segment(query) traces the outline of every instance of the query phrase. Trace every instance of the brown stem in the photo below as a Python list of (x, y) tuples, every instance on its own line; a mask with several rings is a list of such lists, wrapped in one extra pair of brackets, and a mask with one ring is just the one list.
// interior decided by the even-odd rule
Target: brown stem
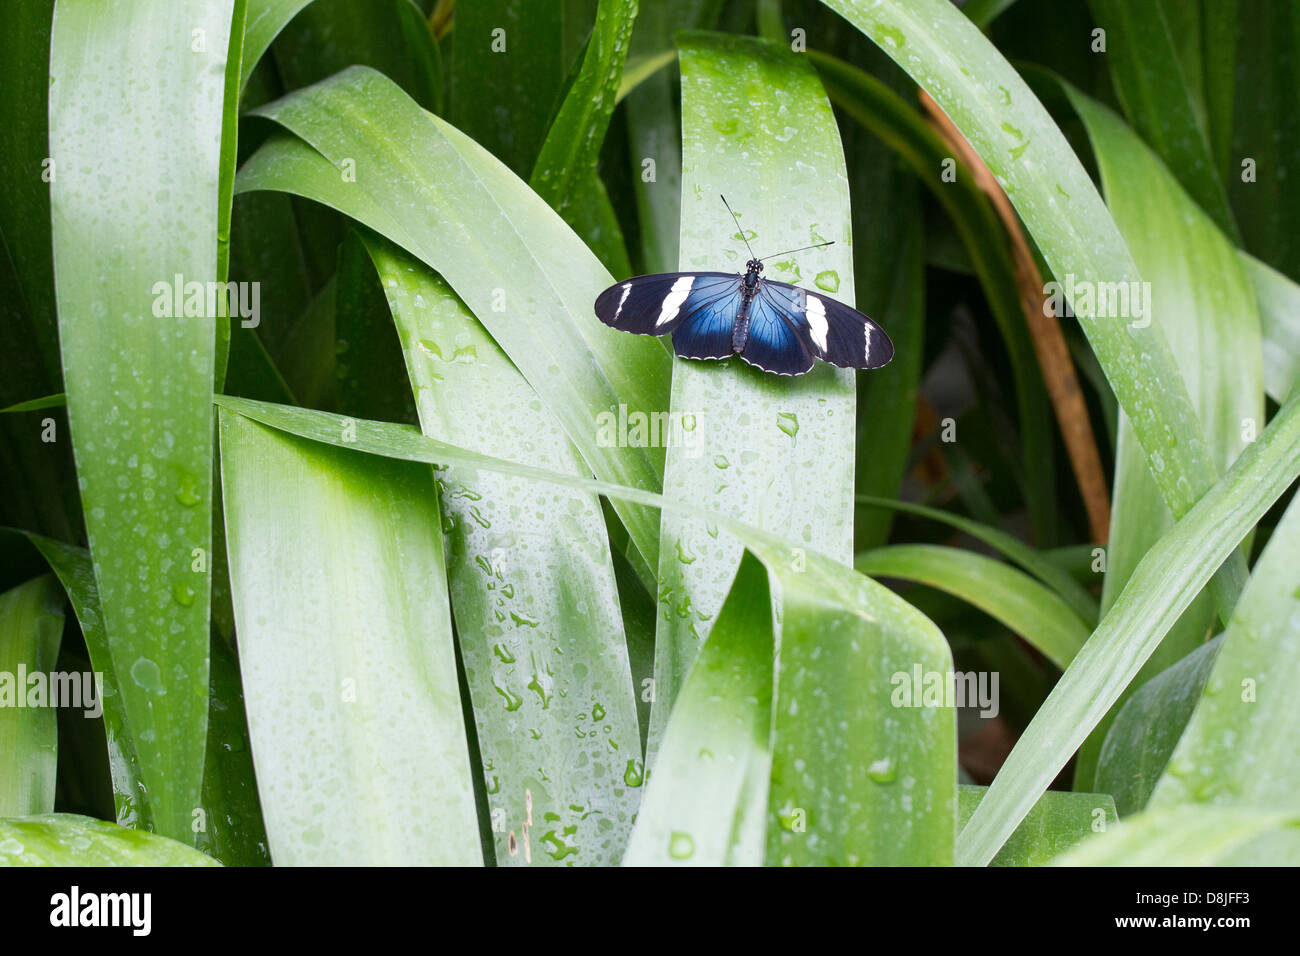
[(1053, 407), (1088, 516), (1092, 541), (1101, 545), (1107, 542), (1110, 519), (1110, 501), (1094, 433), (1080, 386), (1058, 319), (1046, 306), (1048, 299), (1037, 265), (1016, 213), (1005, 193), (983, 160), (938, 105), (924, 90), (919, 90), (920, 99), (932, 125), (973, 176), (977, 185), (990, 199), (1009, 236), (1015, 275), (1026, 320)]

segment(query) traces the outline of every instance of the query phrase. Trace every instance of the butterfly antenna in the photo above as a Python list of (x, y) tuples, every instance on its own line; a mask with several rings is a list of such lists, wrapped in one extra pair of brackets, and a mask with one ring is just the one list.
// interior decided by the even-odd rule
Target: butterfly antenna
[(763, 261), (780, 256), (804, 251), (831, 245), (835, 242), (833, 240), (819, 243), (767, 256), (758, 261)]
[(731, 208), (725, 197), (720, 195), (721, 198), (728, 211), (732, 216), (738, 228), (739, 233), (749, 252), (751, 260), (756, 258), (745, 236), (743, 226), (739, 223), (739, 219)]

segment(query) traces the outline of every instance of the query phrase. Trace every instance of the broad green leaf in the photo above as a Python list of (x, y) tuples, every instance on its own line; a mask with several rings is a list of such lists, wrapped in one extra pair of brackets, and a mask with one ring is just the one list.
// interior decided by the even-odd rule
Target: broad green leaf
[[(596, 429), (596, 416), (623, 406), (648, 413), (666, 408), (669, 357), (657, 341), (622, 334), (599, 323), (591, 307), (595, 297), (613, 281), (594, 257), (538, 196), (464, 135), (421, 110), (384, 77), (359, 67), (258, 110), (305, 139), (282, 136), (269, 141), (240, 171), (239, 190), (287, 190), (338, 208), (384, 235), (438, 271), (480, 320), (539, 396), (597, 475), (629, 486), (659, 489), (663, 449), (601, 446)], [(643, 558), (655, 567), (659, 527), (653, 513), (622, 503), (616, 506)], [(354, 160), (356, 182), (348, 182), (340, 169)]]
[(1281, 405), (1300, 380), (1300, 285), (1250, 255), (1240, 253), (1244, 271), (1253, 286), (1259, 310), (1263, 343), (1263, 378), (1267, 393)]
[[(1188, 66), (1200, 67), (1199, 31), (1190, 38), (1197, 42), (1191, 64), (1180, 56), (1180, 30), (1170, 24), (1165, 6), (1159, 2), (1127, 2), (1123, 0), (1087, 0), (1099, 26), (1105, 30), (1105, 53), (1118, 97), (1132, 126), (1177, 178), (1200, 208), (1226, 233), (1236, 239), (1236, 227), (1210, 145), (1200, 73), (1189, 73)], [(1195, 18), (1195, 4), (1180, 4), (1185, 9)], [(1149, 281), (1155, 281), (1143, 267), (1142, 274)], [(1141, 268), (1141, 252), (1134, 252)]]
[[(830, 239), (838, 244), (771, 261), (766, 275), (854, 303), (848, 192), (842, 148), (830, 106), (812, 67), (790, 50), (722, 34), (679, 34), (683, 100), (683, 195), (679, 269), (686, 271), (741, 271), (747, 258), (746, 239), (760, 257)], [(670, 435), (663, 494), (670, 499), (689, 500), (783, 535), (791, 544), (824, 553), (848, 564), (851, 559), (855, 393), (853, 372), (822, 364), (797, 379), (769, 374), (733, 358), (722, 362), (674, 362), (670, 423), (681, 431)], [(652, 755), (681, 685), (722, 604), (741, 556), (741, 544), (704, 522), (669, 511), (662, 518), (659, 570), (659, 626), (656, 639), (655, 697), (649, 747)], [(740, 232), (718, 196), (741, 182), (746, 191), (731, 196)]]
[(244, 693), (258, 786), (272, 858), (277, 865), (370, 864), (478, 864), (482, 862), (469, 758), (456, 673), (435, 487), (427, 467), (360, 457), (283, 434), (226, 412), (220, 417), (223, 496)]
[(1152, 796), (1152, 807), (1167, 807), (1190, 802), (1278, 809), (1294, 813), (1300, 807), (1295, 782), (1300, 769), (1300, 753), (1294, 731), (1300, 715), (1300, 704), (1292, 690), (1300, 674), (1300, 505), (1294, 499), (1264, 548), (1229, 626), (1209, 679), (1174, 753)]
[[(620, 860), (640, 796), (641, 742), (617, 588), (600, 503), (594, 495), (482, 472), (443, 479), (441, 493), (451, 601), (474, 712), (490, 813), (503, 815), (505, 826), (493, 828), (497, 864), (612, 865)], [(397, 326), (424, 433), (451, 444), (577, 476), (586, 472), (579, 455), (554, 418), (445, 281), (413, 257), (376, 237), (365, 241)]]
[[(1139, 271), (1087, 173), (1048, 114), (1015, 71), (981, 33), (946, 0), (884, 0), (870, 5), (862, 0), (824, 0), (882, 48), (932, 96), (986, 162), (1007, 193), (1057, 280), (1091, 284), (1139, 281)], [(1178, 367), (1158, 326), (1120, 321), (1099, 313), (1094, 301), (1090, 310), (1077, 303), (1075, 311), (1122, 407), (1127, 413), (1167, 503), (1177, 517), (1186, 513), (1214, 482), (1218, 473)], [(1229, 613), (1245, 581), (1245, 556), (1233, 555), (1215, 578), (1216, 600), (1222, 612)]]
[(1059, 668), (1064, 669), (1089, 637), (1089, 630), (1064, 600), (1027, 574), (996, 560), (971, 551), (937, 545), (915, 544), (889, 546), (857, 554), (854, 567), (868, 576), (909, 580), (935, 587), (961, 598), (997, 619), (1041, 652)]
[[(63, 625), (63, 594), (55, 578), (47, 574), (0, 594), (0, 816), (24, 816), (51, 812), (54, 808), (58, 737), (55, 708), (60, 704), (57, 661)], [(68, 675), (79, 680), (81, 675)]]
[[(771, 742), (774, 769), (768, 807), (743, 807), (747, 820), (766, 811), (767, 853), (749, 842), (763, 840), (763, 826), (747, 822), (737, 859), (799, 862), (950, 863), (956, 794), (955, 722), (951, 706), (909, 701), (897, 694), (914, 666), (942, 675), (952, 670), (951, 656), (941, 634), (927, 619), (888, 590), (826, 556), (794, 547), (775, 535), (690, 502), (494, 458), (434, 440), (407, 426), (355, 420), (315, 411), (219, 397), (221, 408), (302, 437), (369, 454), (441, 465), (454, 477), (465, 468), (539, 480), (690, 514), (736, 536), (767, 568), (773, 596), (773, 627), (779, 654)], [(803, 810), (804, 831), (787, 831), (781, 821), (795, 821), (794, 810)], [(643, 809), (650, 819), (663, 819), (682, 806)], [(823, 657), (836, 662), (837, 672), (828, 675)]]
[[(1264, 416), (1259, 319), (1251, 286), (1242, 269), (1235, 249), (1188, 197), (1153, 153), (1110, 111), (1068, 87), (1066, 91), (1090, 134), (1111, 211), (1149, 285), (1148, 320), (1164, 332), (1195, 404), (1213, 458), (1221, 470), (1227, 467), (1260, 429)], [(1174, 523), (1127, 415), (1121, 416), (1116, 461), (1112, 516), (1102, 606), (1108, 609), (1128, 581), (1138, 561)], [(1144, 683), (1205, 641), (1214, 610), (1207, 594), (1192, 605), (1140, 671), (1137, 680)], [(1114, 712), (1098, 726), (1079, 755), (1075, 785), (1082, 789), (1099, 789), (1093, 778), (1098, 754)]]
[[(1118, 821), (1114, 802), (1107, 793), (1081, 793), (1048, 791), (1043, 794), (990, 864), (994, 866), (1039, 866), (1044, 865), (1095, 832), (1103, 832)], [(958, 827), (964, 826), (987, 792), (985, 787), (964, 785), (958, 787)]]
[(784, 865), (948, 865), (952, 863), (956, 793), (956, 719), (951, 706), (913, 699), (904, 690), (915, 673), (950, 675), (952, 656), (942, 634), (924, 615), (885, 588), (822, 555), (808, 553), (806, 570), (801, 570), (801, 550), (746, 543), (766, 562), (772, 581), (777, 648), (773, 700), (772, 778), (769, 796), (766, 862)]
[(1094, 626), (1098, 617), (1097, 602), (1072, 576), (1046, 555), (1006, 532), (950, 512), (911, 503), (859, 495), (857, 501), (859, 506), (888, 509), (919, 516), (942, 522), (972, 537), (997, 550), (1052, 589), (1087, 626)]
[(1300, 476), (1300, 400), (1298, 396), (1282, 408), (1256, 442), (1248, 447), (1219, 482), (1144, 556), (1118, 599), (1069, 666), (1001, 768), (986, 797), (957, 840), (958, 863), (965, 865), (986, 865), (1036, 800), (1120, 695), (1180, 615), (1273, 502)]
[[(1073, 850), (1052, 861), (1055, 866), (1113, 866), (1178, 867), (1222, 865), (1228, 863), (1235, 851), (1265, 834), (1285, 839), (1294, 836), (1300, 817), (1293, 812), (1270, 811), (1243, 807), (1181, 806), (1148, 811), (1116, 825), (1105, 834), (1092, 837)], [(1300, 865), (1300, 858), (1292, 858), (1287, 865)]]
[(175, 283), (209, 283), (217, 278), (218, 210), (225, 64), (233, 2), (100, 2), (65, 0), (56, 9), (51, 50), (50, 149), (60, 171), (51, 186), (52, 229), (60, 339), (70, 422), (90, 546), (115, 670), (127, 678), (120, 685), (158, 833), (190, 840), (191, 812), (200, 802), (207, 706), (209, 577), (206, 560), (211, 534), (211, 395), (214, 371), (215, 315), (205, 304), (175, 294)]
[(1126, 817), (1144, 809), (1202, 693), (1222, 643), (1222, 636), (1204, 644), (1139, 687), (1119, 710), (1100, 750), (1095, 781), (1099, 789), (1113, 795), (1119, 813)]
[[(1023, 448), (1024, 492), (1037, 540), (1048, 543), (1055, 537), (1055, 483), (1053, 477), (1052, 411), (1017, 290), (1016, 279), (1005, 234), (990, 203), (967, 169), (957, 168), (955, 182), (946, 182), (942, 176), (952, 151), (914, 109), (882, 81), (836, 57), (815, 51), (809, 54), (832, 101), (903, 158), (948, 213), (979, 278), (1011, 361)], [(874, 445), (874, 436), (861, 435), (859, 455), (865, 455), (863, 444)], [(921, 342), (910, 346), (918, 362)], [(895, 363), (909, 358), (896, 353)], [(906, 337), (895, 346), (908, 345)]]
[(21, 818), (0, 819), (0, 866), (86, 867), (137, 866), (220, 866), (218, 862), (191, 847), (167, 838), (138, 830), (128, 829), (100, 820), (74, 814), (55, 813)]

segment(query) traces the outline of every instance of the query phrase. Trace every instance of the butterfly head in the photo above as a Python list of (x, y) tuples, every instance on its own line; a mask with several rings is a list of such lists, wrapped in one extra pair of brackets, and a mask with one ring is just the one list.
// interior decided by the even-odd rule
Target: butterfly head
[(746, 283), (752, 286), (763, 270), (763, 265), (760, 259), (750, 259), (746, 265)]

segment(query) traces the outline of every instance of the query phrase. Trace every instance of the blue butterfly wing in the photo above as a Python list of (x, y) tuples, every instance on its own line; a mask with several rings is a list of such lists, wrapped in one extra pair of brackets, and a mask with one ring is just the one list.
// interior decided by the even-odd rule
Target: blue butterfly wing
[(805, 373), (813, 367), (814, 359), (805, 335), (801, 334), (798, 317), (782, 299), (764, 295), (761, 287), (751, 304), (749, 331), (745, 346), (740, 354), (743, 360), (766, 371), (784, 375), (797, 375)]
[[(700, 317), (712, 322), (716, 313), (734, 293), (738, 310), (741, 278), (733, 273), (669, 273), (634, 277), (612, 286), (600, 294), (594, 306), (597, 316), (604, 324), (620, 330), (640, 334), (662, 336), (693, 325), (696, 318)], [(693, 340), (699, 333), (691, 332)]]
[(692, 294), (683, 307), (684, 319), (673, 334), (674, 354), (687, 359), (723, 359), (735, 354), (732, 342), (735, 322), (741, 306), (743, 276), (722, 274), (717, 276), (711, 275), (698, 281)]
[(815, 357), (839, 367), (862, 369), (876, 369), (888, 364), (894, 353), (892, 342), (881, 327), (864, 314), (829, 297), (786, 284), (763, 280), (757, 300), (782, 315), (797, 329), (806, 349)]

